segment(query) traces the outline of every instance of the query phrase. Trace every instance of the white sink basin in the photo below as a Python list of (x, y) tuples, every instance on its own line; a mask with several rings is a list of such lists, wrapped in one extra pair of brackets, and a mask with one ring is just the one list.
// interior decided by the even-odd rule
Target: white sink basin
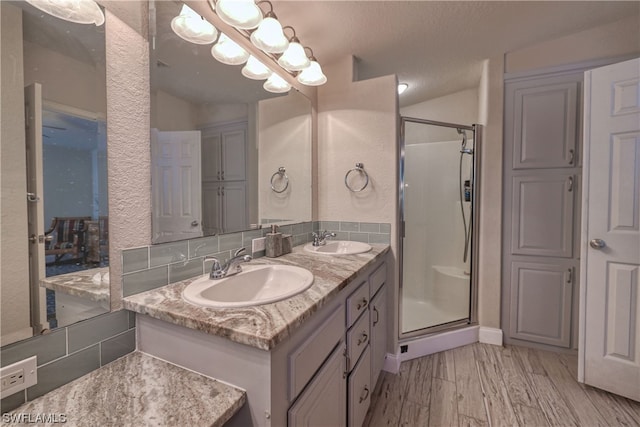
[(365, 243), (352, 241), (328, 241), (326, 245), (315, 247), (310, 243), (304, 246), (304, 250), (308, 252), (325, 255), (347, 255), (364, 253), (371, 250), (371, 246)]
[(200, 306), (216, 308), (233, 308), (253, 306), (275, 302), (291, 297), (306, 290), (312, 285), (314, 278), (312, 272), (299, 267), (283, 265), (243, 265), (241, 273), (217, 280), (211, 280), (208, 275), (196, 280), (187, 286), (182, 293), (183, 299), (188, 302)]

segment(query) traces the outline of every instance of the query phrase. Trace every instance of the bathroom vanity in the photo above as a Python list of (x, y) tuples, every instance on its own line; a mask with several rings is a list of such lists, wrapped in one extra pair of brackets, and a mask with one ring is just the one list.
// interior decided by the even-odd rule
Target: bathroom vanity
[(124, 307), (137, 313), (138, 350), (175, 364), (246, 390), (248, 404), (230, 421), (231, 425), (291, 426), (304, 425), (361, 426), (369, 407), (371, 394), (382, 369), (386, 352), (387, 328), (387, 245), (372, 245), (372, 251), (356, 255), (330, 256), (306, 253), (300, 245), (292, 253), (275, 259), (259, 258), (250, 264), (278, 264), (299, 266), (313, 272), (315, 282), (307, 291), (275, 303), (242, 308), (217, 309), (200, 307), (185, 302), (180, 295), (194, 278), (125, 298)]

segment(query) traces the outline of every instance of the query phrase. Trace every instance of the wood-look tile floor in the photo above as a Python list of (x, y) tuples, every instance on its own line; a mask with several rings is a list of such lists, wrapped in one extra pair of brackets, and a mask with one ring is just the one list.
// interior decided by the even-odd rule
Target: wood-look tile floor
[(640, 426), (640, 403), (577, 383), (577, 356), (561, 354), (515, 346), (501, 347), (478, 343), (404, 362), (397, 375), (384, 372), (372, 397), (370, 410), (365, 421), (364, 426), (504, 426)]

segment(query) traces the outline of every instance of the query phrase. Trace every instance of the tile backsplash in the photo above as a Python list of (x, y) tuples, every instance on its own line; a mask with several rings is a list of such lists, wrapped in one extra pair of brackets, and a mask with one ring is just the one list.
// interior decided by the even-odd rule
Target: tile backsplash
[(59, 328), (47, 334), (38, 336), (2, 347), (0, 351), (0, 365), (6, 366), (32, 356), (37, 356), (38, 374), (38, 384), (4, 398), (1, 402), (2, 413), (13, 410), (22, 404), (76, 379), (136, 349), (135, 331), (135, 313), (124, 310), (114, 312), (105, 314), (63, 328)]
[[(251, 253), (252, 240), (264, 236), (270, 231), (269, 226), (265, 228), (215, 236), (205, 237), (182, 241), (123, 250), (123, 296), (128, 296), (160, 287), (172, 283), (205, 274), (210, 269), (212, 261), (208, 261), (205, 257), (213, 257), (223, 260), (229, 259), (237, 249), (245, 248), (247, 253)], [(279, 226), (279, 232), (293, 235), (293, 245), (297, 246), (312, 241), (312, 231), (327, 230), (337, 233), (335, 239), (386, 244), (390, 243), (390, 225), (386, 223), (370, 223), (331, 221), (315, 221)], [(255, 259), (264, 255), (264, 251), (251, 254)]]

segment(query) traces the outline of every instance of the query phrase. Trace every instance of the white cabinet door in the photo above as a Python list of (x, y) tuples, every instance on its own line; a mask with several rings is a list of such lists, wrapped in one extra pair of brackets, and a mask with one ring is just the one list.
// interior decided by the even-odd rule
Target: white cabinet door
[(218, 234), (222, 232), (221, 216), (222, 206), (221, 185), (216, 182), (204, 182), (202, 189), (203, 226), (204, 235), (209, 236), (209, 235)]
[(349, 427), (360, 427), (363, 423), (370, 405), (371, 395), (373, 388), (371, 381), (371, 350), (369, 345), (349, 376), (349, 405), (348, 410), (349, 416), (348, 423)]
[(580, 351), (584, 369), (584, 381), (588, 384), (640, 401), (640, 239), (640, 58), (590, 71), (585, 76), (587, 100), (585, 106), (585, 159), (583, 205), (585, 226), (582, 237), (582, 269), (585, 280), (581, 296), (581, 320), (584, 326)]
[(221, 188), (222, 204), (222, 225), (224, 232), (229, 232), (248, 229), (246, 206), (246, 187), (244, 182), (225, 182)]
[(346, 426), (347, 418), (347, 409), (346, 380), (343, 375), (345, 370), (344, 364), (345, 360), (344, 356), (345, 346), (342, 344), (338, 346), (288, 412), (288, 427), (309, 427), (326, 426), (337, 427)]
[(246, 160), (245, 161), (246, 129), (242, 129), (226, 131), (221, 134), (221, 144), (222, 166), (221, 179), (225, 181), (238, 181), (245, 180)]
[(514, 176), (512, 190), (512, 210), (511, 253), (519, 255), (530, 255), (571, 258), (573, 254), (574, 198), (577, 187), (576, 177), (572, 174), (564, 173), (547, 173), (527, 176)]
[(375, 387), (380, 373), (383, 369), (386, 354), (387, 336), (387, 327), (388, 323), (387, 316), (387, 294), (386, 285), (383, 285), (371, 302), (370, 306), (371, 338), (370, 342), (371, 348), (371, 386)]
[(222, 165), (221, 154), (221, 138), (220, 134), (215, 134), (211, 135), (208, 135), (202, 139), (202, 178), (204, 182), (221, 180)]
[(568, 348), (571, 346), (571, 322), (573, 286), (575, 281), (575, 270), (572, 260), (545, 263), (527, 262), (512, 262), (511, 267), (511, 279), (510, 328), (509, 335), (514, 338)]
[(513, 169), (574, 167), (576, 160), (576, 141), (578, 133), (577, 120), (578, 116), (580, 85), (578, 81), (565, 81), (572, 79), (563, 76), (531, 80), (508, 85), (506, 90), (507, 116), (505, 132), (507, 137), (514, 140)]

